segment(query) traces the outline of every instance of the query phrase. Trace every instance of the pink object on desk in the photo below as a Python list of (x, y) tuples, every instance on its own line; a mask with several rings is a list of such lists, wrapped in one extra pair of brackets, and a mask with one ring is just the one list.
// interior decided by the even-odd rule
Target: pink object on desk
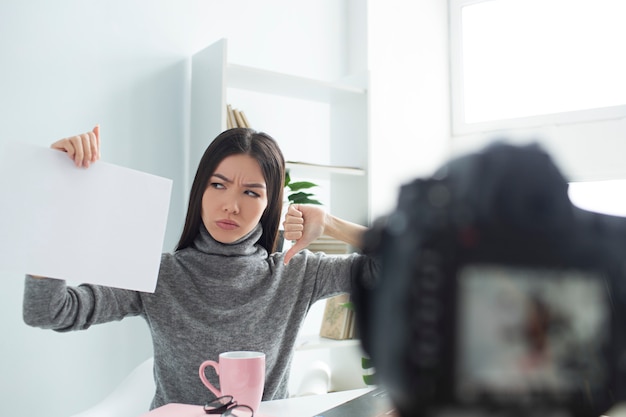
[(141, 415), (140, 417), (173, 417), (177, 416), (180, 417), (205, 417), (209, 415), (204, 412), (203, 406), (186, 404), (170, 403), (146, 413)]
[(185, 404), (175, 403), (171, 403), (166, 405), (162, 406), (142, 415), (141, 417), (172, 417), (176, 416), (181, 417), (205, 417), (209, 415), (204, 412), (203, 406)]
[[(246, 405), (253, 409), (255, 413), (257, 412), (262, 398), (264, 388), (265, 376), (265, 354), (261, 352), (237, 351), (225, 352), (219, 355), (219, 362), (208, 360), (202, 363), (199, 368), (199, 377), (207, 388), (216, 396), (231, 395), (238, 404)], [(220, 390), (213, 386), (206, 377), (204, 369), (208, 367), (213, 367), (219, 378)]]
[[(202, 406), (177, 403), (171, 403), (166, 405), (162, 406), (140, 416), (141, 417), (212, 417), (210, 416), (220, 417), (217, 415), (206, 414)], [(263, 414), (255, 414), (255, 417), (271, 417)]]

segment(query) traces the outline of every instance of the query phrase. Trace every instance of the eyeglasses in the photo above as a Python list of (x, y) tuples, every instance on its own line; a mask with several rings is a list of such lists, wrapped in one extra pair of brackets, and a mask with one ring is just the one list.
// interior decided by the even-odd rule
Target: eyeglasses
[(205, 413), (219, 415), (222, 417), (227, 417), (231, 416), (236, 417), (254, 417), (254, 412), (248, 405), (238, 404), (231, 395), (224, 395), (226, 396), (219, 397), (205, 404), (204, 409)]

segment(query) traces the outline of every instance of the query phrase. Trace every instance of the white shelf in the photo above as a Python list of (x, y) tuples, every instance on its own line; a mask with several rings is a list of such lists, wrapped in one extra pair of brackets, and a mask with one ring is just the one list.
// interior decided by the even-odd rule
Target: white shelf
[[(271, 131), (281, 131), (282, 139), (289, 142), (282, 149), (291, 149), (293, 157), (285, 153), (287, 159), (306, 162), (288, 162), (287, 166), (295, 177), (328, 181), (328, 203), (333, 214), (346, 220), (365, 225), (369, 222), (369, 200), (368, 151), (369, 147), (367, 73), (357, 74), (331, 82), (275, 72), (228, 62), (227, 40), (223, 38), (192, 56), (192, 78), (189, 156), (189, 180), (193, 178), (200, 158), (210, 141), (226, 128), (226, 105), (233, 96), (239, 97), (235, 107), (245, 108), (248, 115), (255, 113), (256, 117), (274, 127)], [(311, 155), (297, 148), (297, 143), (304, 140), (309, 148), (319, 146), (325, 153)], [(307, 135), (310, 131), (302, 126), (311, 126), (316, 135)], [(328, 165), (315, 163), (321, 160)]]
[(328, 82), (254, 68), (233, 64), (228, 64), (226, 82), (228, 87), (241, 89), (301, 99), (331, 103), (340, 100), (355, 97), (362, 96), (366, 93), (365, 89), (334, 82)]
[(365, 171), (361, 168), (340, 166), (329, 165), (292, 161), (286, 161), (286, 168), (297, 170), (300, 176), (318, 176), (331, 173), (338, 174), (360, 176), (365, 175)]
[(332, 349), (340, 347), (349, 347), (360, 346), (360, 339), (350, 339), (338, 340), (321, 337), (318, 335), (306, 335), (301, 337), (296, 341), (295, 350), (298, 351), (321, 349)]

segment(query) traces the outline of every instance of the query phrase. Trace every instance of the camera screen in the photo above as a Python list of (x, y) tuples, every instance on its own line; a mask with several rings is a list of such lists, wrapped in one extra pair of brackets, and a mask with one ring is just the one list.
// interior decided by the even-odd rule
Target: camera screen
[(610, 311), (604, 281), (597, 275), (578, 270), (538, 269), (493, 265), (469, 265), (462, 269), (458, 277), (458, 300), (456, 370), (456, 394), (461, 402), (470, 402), (489, 397), (502, 401), (524, 401), (540, 399), (559, 402), (565, 401), (584, 387), (603, 386), (608, 375), (602, 351), (609, 341)]

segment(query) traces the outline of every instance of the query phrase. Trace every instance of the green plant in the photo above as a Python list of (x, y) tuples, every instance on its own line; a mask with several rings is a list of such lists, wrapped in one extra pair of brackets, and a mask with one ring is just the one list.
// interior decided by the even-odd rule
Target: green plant
[(317, 184), (307, 181), (300, 181), (292, 182), (291, 179), (289, 169), (286, 172), (284, 187), (289, 190), (287, 194), (287, 199), (290, 204), (312, 204), (321, 205), (322, 203), (315, 199), (311, 197), (315, 194), (302, 191), (318, 186)]
[[(286, 171), (284, 187), (287, 200), (285, 207), (286, 208), (288, 204), (311, 204), (322, 205), (321, 201), (311, 198), (313, 194), (302, 191), (318, 186), (317, 184), (307, 181), (300, 181), (292, 182), (289, 170)], [(276, 245), (276, 250), (280, 251), (283, 250), (284, 240), (284, 230), (280, 229), (279, 232), (278, 241)]]
[(367, 357), (361, 357), (361, 366), (364, 372), (363, 377), (362, 375), (363, 380), (366, 385), (376, 385), (377, 383), (376, 375), (373, 363), (371, 359)]

